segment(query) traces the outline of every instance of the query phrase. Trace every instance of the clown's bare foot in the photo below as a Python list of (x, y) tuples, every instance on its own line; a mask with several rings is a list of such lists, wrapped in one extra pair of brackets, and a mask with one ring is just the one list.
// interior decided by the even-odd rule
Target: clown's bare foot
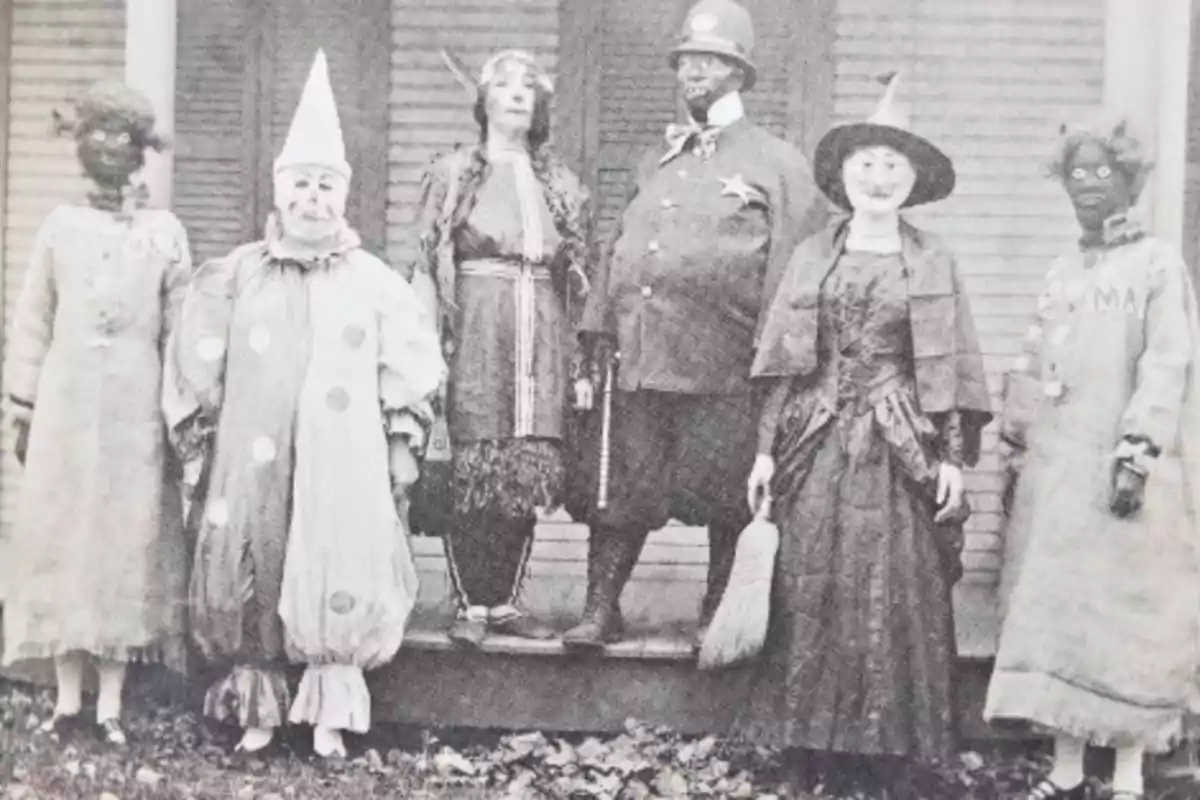
[(321, 758), (345, 758), (347, 754), (341, 731), (337, 729), (320, 726), (314, 726), (314, 750)]
[(275, 728), (252, 728), (246, 728), (241, 739), (235, 749), (236, 752), (249, 754), (259, 752), (270, 746), (273, 741), (275, 733)]

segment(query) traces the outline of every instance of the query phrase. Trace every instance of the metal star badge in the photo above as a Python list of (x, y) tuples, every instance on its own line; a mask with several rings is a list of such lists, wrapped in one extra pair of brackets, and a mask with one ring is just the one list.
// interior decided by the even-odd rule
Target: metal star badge
[(718, 178), (722, 185), (720, 195), (740, 198), (743, 205), (748, 205), (753, 201), (761, 198), (761, 194), (751, 186), (746, 183), (742, 175), (739, 173), (730, 178)]

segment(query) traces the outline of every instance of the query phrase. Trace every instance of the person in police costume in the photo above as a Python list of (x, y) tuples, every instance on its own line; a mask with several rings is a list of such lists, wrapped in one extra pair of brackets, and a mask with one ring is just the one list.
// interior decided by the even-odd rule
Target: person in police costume
[(760, 318), (797, 243), (823, 226), (827, 214), (804, 155), (746, 117), (741, 93), (754, 88), (753, 25), (747, 10), (730, 0), (701, 0), (687, 13), (681, 39), (669, 54), (690, 114), (686, 123), (668, 126), (665, 143), (648, 153), (638, 167), (631, 198), (599, 267), (581, 324), (581, 341), (591, 366), (591, 392), (581, 392), (580, 405), (601, 406), (600, 377), (615, 356), (617, 367), (611, 409), (610, 468), (605, 508), (592, 501), (584, 513), (590, 526), (588, 584), (582, 622), (564, 635), (564, 644), (575, 649), (599, 648), (621, 636), (619, 599), (649, 533), (672, 519), (709, 528), (710, 562), (696, 639), (698, 645), (726, 586), (740, 529), (751, 519), (744, 497), (744, 476), (754, 460), (757, 413), (749, 374)]

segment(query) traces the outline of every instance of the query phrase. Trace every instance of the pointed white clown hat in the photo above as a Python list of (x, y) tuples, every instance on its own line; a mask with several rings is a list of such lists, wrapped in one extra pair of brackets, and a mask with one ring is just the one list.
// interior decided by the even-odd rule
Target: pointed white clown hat
[(287, 167), (302, 165), (316, 165), (328, 167), (340, 173), (349, 181), (352, 171), (347, 161), (341, 125), (329, 78), (327, 62), (323, 50), (318, 50), (283, 147), (273, 165), (276, 172)]
[(905, 155), (912, 163), (917, 179), (905, 206), (915, 206), (944, 199), (952, 193), (956, 182), (956, 175), (952, 162), (938, 147), (910, 130), (911, 116), (907, 107), (897, 99), (899, 73), (891, 73), (880, 78), (886, 85), (886, 90), (876, 110), (866, 121), (839, 126), (832, 129), (821, 139), (814, 156), (814, 176), (819, 187), (834, 203), (845, 209), (850, 208), (842, 177), (842, 167), (846, 159), (858, 149), (875, 146), (888, 146)]

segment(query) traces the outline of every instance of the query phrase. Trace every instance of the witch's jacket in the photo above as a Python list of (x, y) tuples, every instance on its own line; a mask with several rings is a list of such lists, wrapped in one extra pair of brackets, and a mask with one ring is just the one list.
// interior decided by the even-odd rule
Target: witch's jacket
[[(902, 254), (907, 274), (915, 392), (920, 412), (936, 421), (938, 416), (958, 412), (963, 434), (962, 461), (970, 466), (979, 457), (981, 430), (991, 419), (988, 389), (975, 329), (954, 257), (936, 237), (901, 222)], [(815, 375), (818, 369), (820, 288), (844, 251), (849, 225), (843, 218), (803, 242), (795, 251), (765, 317), (752, 369), (755, 378)], [(837, 399), (833, 395), (825, 401), (832, 405)]]

